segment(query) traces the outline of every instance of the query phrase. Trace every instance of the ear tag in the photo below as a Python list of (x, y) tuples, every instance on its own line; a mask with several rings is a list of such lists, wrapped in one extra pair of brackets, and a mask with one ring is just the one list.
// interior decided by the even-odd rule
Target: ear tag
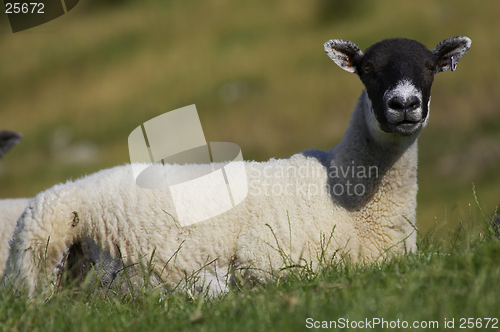
[(451, 71), (455, 71), (457, 66), (457, 62), (455, 62), (455, 60), (453, 56), (452, 55), (450, 60), (451, 64)]

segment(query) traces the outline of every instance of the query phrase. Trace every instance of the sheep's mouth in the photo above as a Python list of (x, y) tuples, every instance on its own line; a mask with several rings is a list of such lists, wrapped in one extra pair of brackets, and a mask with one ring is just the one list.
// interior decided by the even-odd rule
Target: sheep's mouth
[(388, 124), (393, 133), (394, 133), (406, 136), (412, 135), (418, 132), (422, 129), (422, 121), (421, 121), (404, 120), (396, 123), (390, 123)]
[(425, 122), (425, 117), (417, 110), (415, 110), (408, 112), (393, 111), (389, 109), (379, 109), (372, 107), (371, 111), (375, 116), (381, 130), (387, 133), (392, 133), (404, 136), (409, 136), (417, 133), (423, 129)]

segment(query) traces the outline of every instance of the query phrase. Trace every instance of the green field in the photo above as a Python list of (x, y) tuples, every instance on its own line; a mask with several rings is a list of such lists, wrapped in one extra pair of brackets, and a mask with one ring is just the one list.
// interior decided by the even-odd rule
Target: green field
[[(81, 294), (76, 299), (62, 293), (48, 302), (0, 294), (0, 329), (17, 331), (58, 330), (208, 330), (306, 330), (306, 318), (325, 319), (378, 317), (393, 320), (441, 320), (455, 318), (456, 328), (459, 318), (500, 317), (500, 246), (496, 238), (479, 234), (480, 225), (470, 231), (470, 224), (486, 223), (500, 205), (500, 37), (500, 1), (374, 1), (364, 0), (258, 1), (201, 0), (83, 1), (72, 11), (50, 23), (12, 35), (5, 14), (0, 13), (0, 129), (18, 130), (25, 139), (0, 161), (0, 198), (31, 197), (55, 184), (129, 161), (127, 139), (130, 132), (143, 122), (171, 110), (194, 103), (197, 107), (207, 141), (222, 141), (238, 143), (246, 160), (280, 159), (310, 148), (327, 150), (339, 143), (348, 125), (351, 111), (363, 87), (358, 78), (338, 68), (323, 52), (323, 42), (334, 38), (349, 39), (363, 49), (384, 38), (401, 37), (416, 39), (432, 49), (440, 40), (461, 34), (472, 38), (472, 47), (459, 63), (457, 71), (437, 74), (433, 88), (430, 122), (419, 139), (419, 163), (418, 226), (425, 240), (420, 253), (367, 267), (328, 267), (320, 273), (296, 278), (255, 290), (247, 287), (221, 299), (168, 295), (165, 301), (152, 293), (134, 297), (89, 300)], [(455, 242), (452, 233), (457, 229), (470, 236)], [(478, 211), (473, 193), (473, 183), (485, 216)]]

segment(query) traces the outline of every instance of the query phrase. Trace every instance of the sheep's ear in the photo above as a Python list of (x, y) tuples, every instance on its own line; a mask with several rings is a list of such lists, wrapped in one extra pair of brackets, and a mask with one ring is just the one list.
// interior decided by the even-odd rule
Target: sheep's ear
[(330, 58), (341, 68), (349, 72), (354, 73), (356, 72), (356, 63), (360, 60), (364, 53), (353, 43), (349, 41), (345, 40), (337, 39), (327, 41), (324, 45), (325, 51)]
[(445, 71), (451, 68), (453, 72), (456, 68), (457, 64), (461, 57), (467, 52), (471, 45), (471, 40), (467, 37), (461, 36), (446, 39), (442, 41), (436, 46), (432, 52), (436, 58), (436, 72), (440, 72)]
[(18, 133), (10, 131), (4, 130), (6, 131), (0, 131), (0, 157), (8, 151), (15, 145), (21, 141), (22, 135)]

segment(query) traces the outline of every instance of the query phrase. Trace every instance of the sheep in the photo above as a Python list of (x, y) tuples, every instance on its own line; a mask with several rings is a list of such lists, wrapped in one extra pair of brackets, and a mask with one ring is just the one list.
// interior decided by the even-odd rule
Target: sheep
[(6, 153), (15, 145), (19, 143), (22, 137), (22, 135), (18, 133), (6, 130), (2, 130), (1, 132), (0, 130), (0, 158)]
[(17, 198), (15, 199), (1, 199), (0, 202), (0, 269), (0, 275), (3, 275), (5, 267), (9, 253), (9, 240), (11, 239), (15, 229), (17, 221), (25, 209), (28, 205), (30, 198)]
[[(286, 275), (288, 269), (306, 262), (315, 269), (325, 262), (347, 258), (358, 264), (416, 251), (417, 138), (428, 122), (431, 85), (435, 74), (450, 69), (455, 70), (457, 63), (470, 47), (472, 41), (466, 37), (454, 37), (442, 41), (431, 51), (417, 41), (401, 38), (387, 39), (370, 46), (364, 53), (351, 41), (335, 39), (324, 43), (325, 52), (340, 68), (358, 75), (365, 87), (354, 109), (348, 130), (339, 145), (326, 152), (315, 150), (304, 151), (286, 159), (272, 159), (266, 162), (245, 161), (237, 162), (245, 167), (248, 181), (248, 195), (244, 201), (226, 212), (208, 220), (181, 227), (176, 221), (175, 207), (168, 189), (144, 189), (134, 183), (133, 168), (145, 165), (125, 165), (103, 170), (80, 179), (55, 186), (37, 195), (20, 218), (13, 237), (4, 283), (10, 281), (33, 296), (37, 289), (54, 292), (56, 285), (61, 284), (63, 272), (69, 270), (78, 278), (93, 266), (105, 270), (105, 284), (109, 285), (123, 268), (137, 262), (153, 270), (154, 283), (163, 283), (164, 287), (183, 284), (193, 275), (195, 289), (205, 289), (212, 295), (223, 293), (238, 279), (260, 282)], [(201, 173), (203, 165), (184, 165), (156, 164), (156, 168), (174, 178), (186, 172)], [(197, 202), (201, 197), (186, 197), (186, 201)]]
[[(9, 241), (13, 234), (18, 219), (28, 204), (29, 199), (25, 198), (19, 198), (17, 199), (6, 199), (0, 200), (0, 226), (1, 230), (0, 241), (0, 275), (3, 275), (4, 269), (7, 259), (9, 251)], [(9, 151), (12, 147), (20, 142), (22, 135), (16, 132), (4, 130), (0, 132), (0, 158)]]

